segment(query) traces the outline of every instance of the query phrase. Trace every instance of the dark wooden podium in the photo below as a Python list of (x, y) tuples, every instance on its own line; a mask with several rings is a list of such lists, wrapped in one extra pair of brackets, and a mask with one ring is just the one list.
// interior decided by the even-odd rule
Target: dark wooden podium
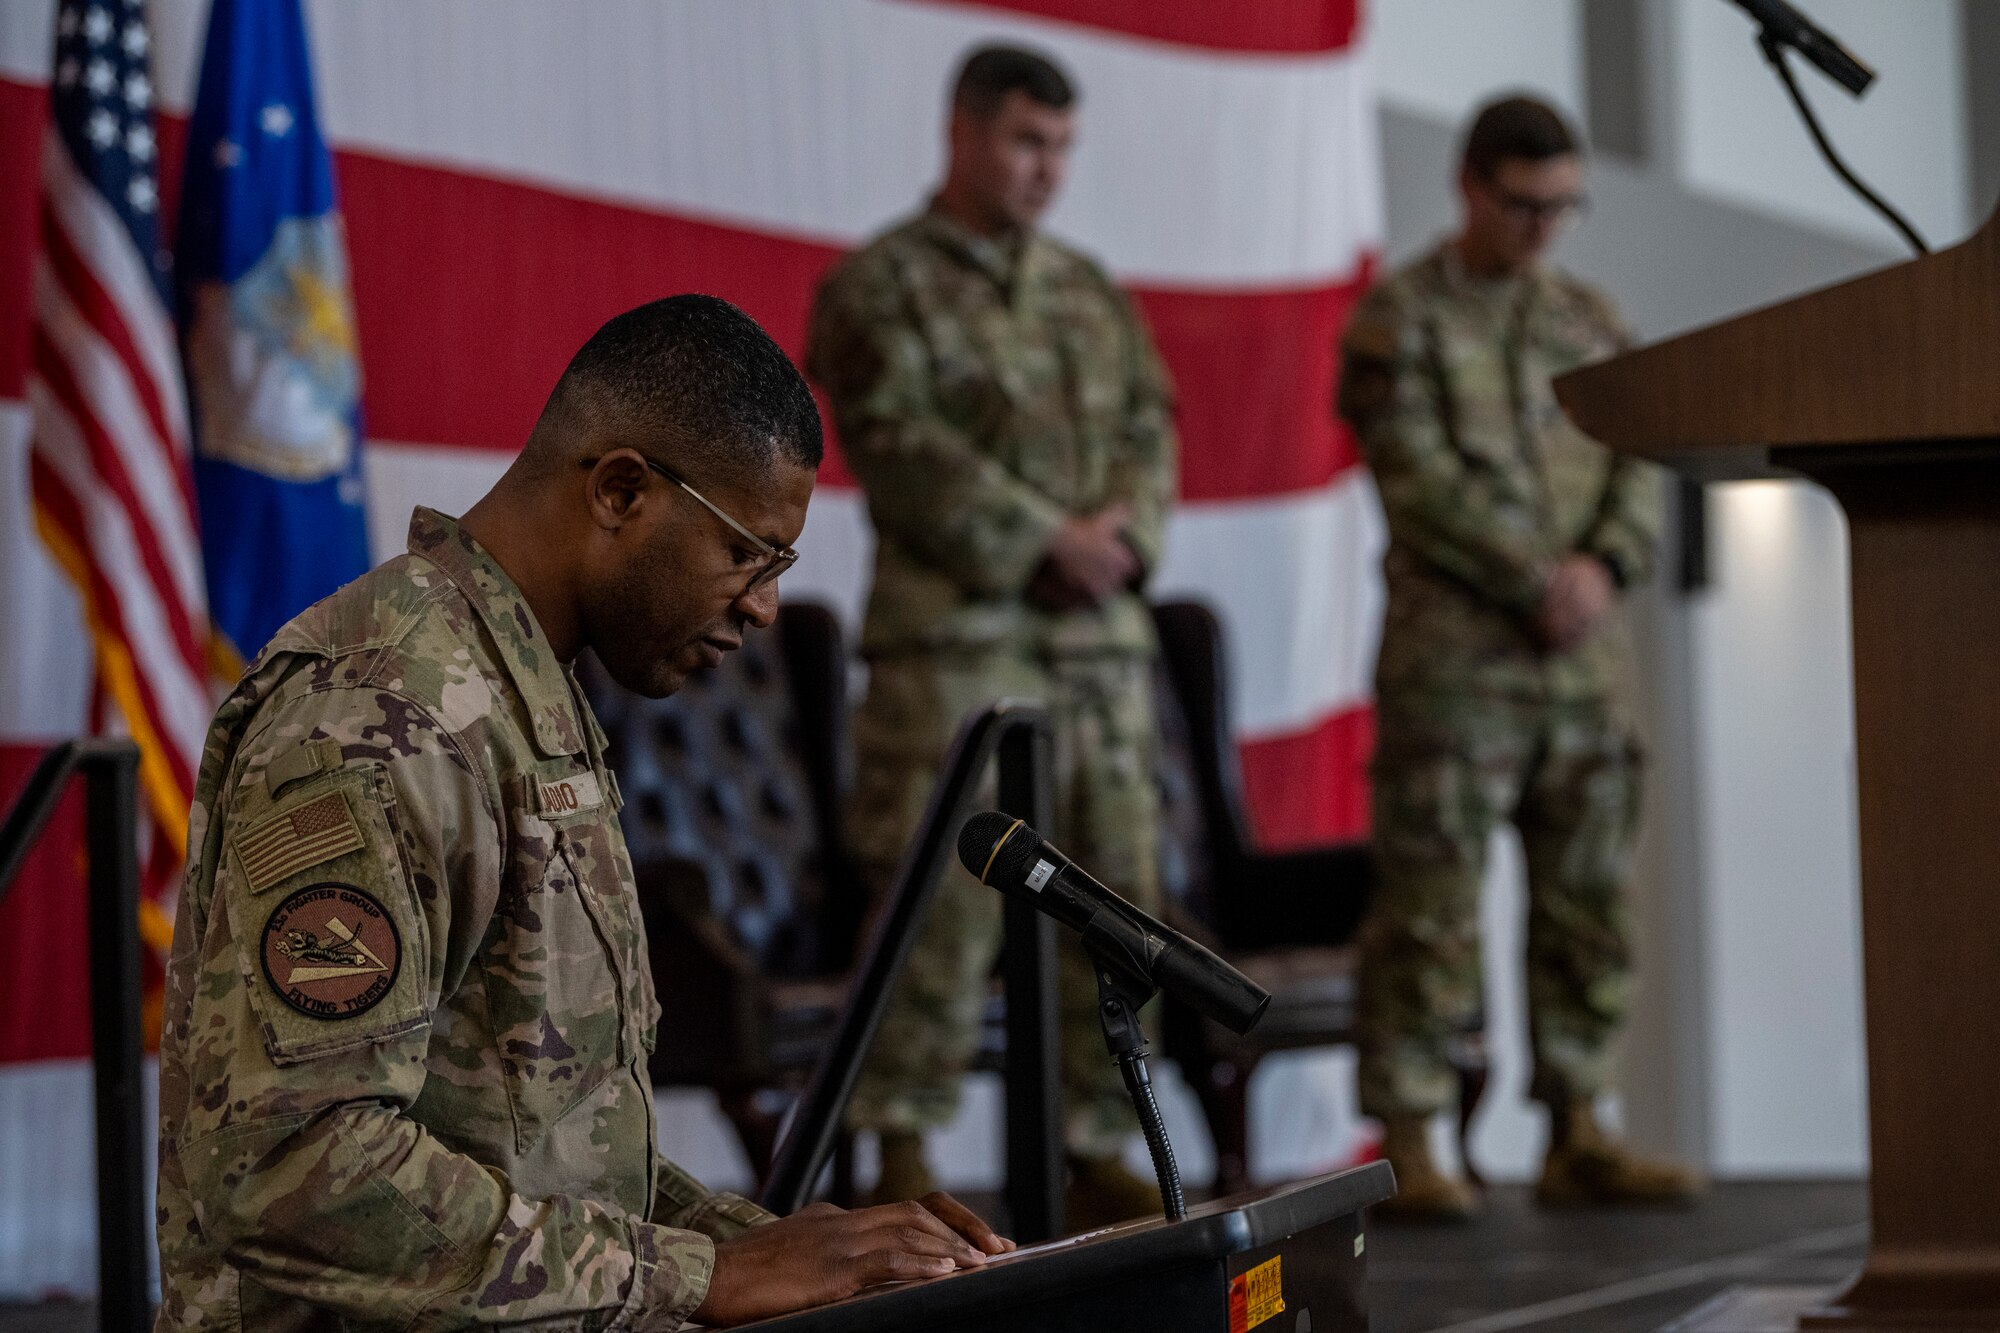
[(1117, 1333), (1174, 1333), (1367, 1333), (1364, 1209), (1395, 1194), (1393, 1171), (1385, 1162), (1374, 1162), (1342, 1172), (1197, 1205), (1180, 1221), (1149, 1220), (1094, 1231), (1022, 1250), (978, 1267), (931, 1280), (880, 1287), (832, 1305), (739, 1327), (778, 1333)]
[(1864, 1272), (1834, 1305), (1802, 1317), (1807, 1327), (2000, 1329), (2000, 251), (2000, 214), (1962, 245), (1570, 373), (1556, 383), (1558, 399), (1581, 428), (1604, 443), (1714, 479), (1801, 474), (1826, 485), (1846, 512), (1850, 533), (1870, 1127), (1872, 1243)]

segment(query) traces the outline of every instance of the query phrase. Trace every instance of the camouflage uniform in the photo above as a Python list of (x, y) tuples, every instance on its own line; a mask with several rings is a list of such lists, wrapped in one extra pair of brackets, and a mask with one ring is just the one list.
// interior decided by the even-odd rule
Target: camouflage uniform
[[(1150, 666), (1156, 643), (1141, 593), (1124, 591), (1098, 609), (1057, 613), (1033, 606), (1026, 591), (1060, 523), (1122, 501), (1135, 507), (1126, 536), (1146, 569), (1155, 568), (1177, 473), (1168, 382), (1136, 311), (1093, 262), (1039, 234), (1004, 243), (978, 237), (935, 210), (896, 228), (838, 266), (822, 286), (813, 314), (807, 367), (829, 395), (847, 461), (863, 485), (879, 540), (862, 644), (871, 672), (856, 731), (858, 769), (850, 827), (858, 857), (879, 893), (892, 883), (955, 729), (967, 710), (1006, 696), (1042, 701), (1055, 721), (1055, 841), (1115, 891), (1150, 910), (1158, 899)], [(948, 1122), (978, 1036), (980, 1006), (1001, 939), (1002, 898), (955, 867), (949, 871), (854, 1097), (850, 1121), (861, 1128), (915, 1131)], [(1064, 1064), (1071, 1149), (1099, 1157), (1116, 1151), (1135, 1126), (1120, 1080), (1103, 1048), (1090, 969), (1079, 946), (1063, 942)]]
[(190, 860), (171, 957), (161, 1058), (159, 1219), (165, 1330), (512, 1327), (663, 1330), (678, 1327), (706, 1294), (715, 1243), (769, 1217), (744, 1199), (710, 1193), (658, 1153), (646, 1060), (659, 1016), (603, 737), (568, 668), (553, 656), (517, 586), (451, 519), (419, 509), (405, 554), (314, 606), (279, 632), (220, 710), (208, 737), (190, 821)]
[(1379, 733), (1373, 785), (1381, 887), (1364, 932), (1359, 1021), (1363, 1107), (1383, 1117), (1441, 1110), (1455, 1094), (1447, 1053), (1452, 1033), (1481, 1006), (1477, 902), (1491, 830), (1510, 821), (1521, 835), (1528, 874), (1528, 983), (1534, 1096), (1557, 1106), (1595, 1094), (1607, 1079), (1607, 1045), (1626, 1007), (1627, 927), (1620, 897), (1635, 830), (1639, 760), (1631, 732), (1612, 701), (1624, 643), (1615, 617), (1570, 652), (1542, 649), (1530, 628), (1547, 579), (1560, 558), (1579, 551), (1603, 558), (1621, 587), (1650, 575), (1659, 527), (1658, 474), (1589, 440), (1561, 415), (1550, 388), (1553, 376), (1617, 350), (1626, 339), (1615, 312), (1603, 295), (1556, 271), (1486, 281), (1467, 275), (1448, 246), (1382, 282), (1357, 310), (1345, 337), (1341, 411), (1355, 427), (1381, 496), (1391, 535), (1384, 566), (1389, 600), (1377, 673)]

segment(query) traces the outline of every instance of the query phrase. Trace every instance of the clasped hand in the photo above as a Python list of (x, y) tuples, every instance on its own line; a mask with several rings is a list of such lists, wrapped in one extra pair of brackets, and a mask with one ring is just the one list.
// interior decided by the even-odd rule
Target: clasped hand
[(1535, 616), (1536, 629), (1545, 647), (1566, 652), (1580, 644), (1609, 612), (1616, 598), (1616, 586), (1603, 560), (1589, 554), (1573, 554), (1563, 558), (1549, 578)]
[(1091, 515), (1069, 518), (1058, 528), (1029, 589), (1030, 600), (1045, 610), (1074, 610), (1096, 607), (1131, 585), (1141, 571), (1140, 561), (1122, 535), (1134, 515), (1130, 504), (1121, 502)]

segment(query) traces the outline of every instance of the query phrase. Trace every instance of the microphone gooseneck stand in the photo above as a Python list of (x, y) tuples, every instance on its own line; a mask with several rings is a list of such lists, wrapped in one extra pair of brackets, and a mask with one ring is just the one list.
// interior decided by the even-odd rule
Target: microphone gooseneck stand
[(1831, 143), (1790, 68), (1786, 56), (1787, 50), (1795, 51), (1857, 99), (1875, 81), (1875, 73), (1842, 44), (1786, 0), (1732, 0), (1757, 24), (1756, 43), (1795, 107), (1817, 149), (1838, 178), (1875, 211), (1888, 221), (1920, 256), (1929, 253), (1929, 245), (1909, 221), (1851, 169)]
[(993, 810), (970, 817), (959, 833), (960, 863), (981, 882), (1078, 931), (1097, 980), (1099, 1017), (1108, 1051), (1119, 1068), (1152, 1158), (1166, 1218), (1177, 1222), (1188, 1216), (1181, 1179), (1158, 1107), (1146, 1061), (1148, 1046), (1137, 1014), (1161, 989), (1239, 1035), (1254, 1027), (1270, 1003), (1271, 994), (1203, 946), (1143, 912), (1089, 876), (1020, 819)]
[(1831, 143), (1791, 70), (1785, 56), (1786, 44), (1768, 28), (1758, 34), (1757, 41), (1760, 51), (1773, 69), (1805, 125), (1810, 137), (1825, 161), (1840, 180), (1896, 229), (1918, 255), (1931, 253), (1928, 243), (1907, 218), (1854, 172)]
[(1187, 1213), (1182, 1181), (1158, 1106), (1146, 1061), (1149, 1048), (1137, 1013), (1157, 993), (1154, 985), (1142, 976), (1138, 978), (1119, 964), (1115, 952), (1087, 944), (1097, 978), (1099, 1017), (1108, 1050), (1118, 1066), (1139, 1121), (1153, 1163), (1167, 1221), (1183, 1220)]

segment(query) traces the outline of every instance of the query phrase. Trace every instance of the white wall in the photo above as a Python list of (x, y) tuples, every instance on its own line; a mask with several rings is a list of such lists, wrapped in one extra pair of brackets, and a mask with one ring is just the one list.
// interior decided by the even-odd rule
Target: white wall
[(1701, 780), (1693, 792), (1700, 841), (1701, 931), (1709, 967), (1704, 1042), (1708, 1055), (1709, 1148), (1718, 1173), (1766, 1175), (1838, 1174), (1864, 1169), (1867, 1159), (1855, 827), (1855, 752), (1845, 523), (1830, 495), (1810, 483), (1757, 482), (1722, 486), (1712, 496), (1715, 587), (1692, 607), (1695, 725)]
[[(1795, 56), (1790, 63), (1834, 144), (1860, 176), (1907, 215), (1935, 246), (1961, 237), (1971, 227), (1958, 0), (1794, 0), (1799, 7), (1876, 70), (1879, 78), (1858, 101)], [(1718, 0), (1674, 0), (1668, 28), (1677, 90), (1674, 100), (1680, 176), (1689, 185), (1727, 199), (1867, 240), (1896, 240), (1886, 224), (1830, 173), (1754, 41), (1755, 27), (1741, 11)]]
[(1369, 7), (1369, 38), (1377, 89), (1385, 102), (1456, 124), (1497, 91), (1531, 90), (1575, 115), (1583, 107), (1582, 0), (1373, 0)]
[[(1743, 12), (1722, 0), (1648, 0), (1664, 9), (1652, 30), (1668, 49), (1652, 52), (1649, 68), (1671, 77), (1670, 123), (1660, 141), (1672, 149), (1676, 178), (1699, 191), (1867, 241), (1895, 240), (1882, 222), (1828, 171), (1754, 42), (1754, 27)], [(1972, 225), (1960, 43), (1960, 0), (1797, 0), (1798, 6), (1857, 53), (1880, 77), (1862, 98), (1854, 99), (1794, 56), (1792, 64), (1834, 142), (1861, 176), (1906, 212), (1934, 244), (1961, 236)], [(1581, 0), (1374, 0), (1369, 19), (1376, 82), (1384, 103), (1457, 126), (1481, 103), (1501, 90), (1530, 89), (1576, 115), (1586, 104)]]

